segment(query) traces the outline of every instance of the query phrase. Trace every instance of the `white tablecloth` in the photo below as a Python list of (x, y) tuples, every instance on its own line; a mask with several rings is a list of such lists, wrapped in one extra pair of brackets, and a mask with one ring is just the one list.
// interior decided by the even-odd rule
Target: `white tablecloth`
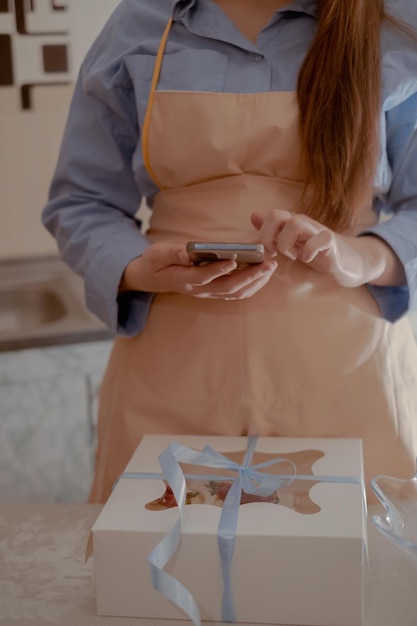
[[(86, 543), (89, 531), (101, 509), (99, 505), (0, 505), (0, 626), (139, 626), (143, 625), (166, 626), (164, 621), (123, 618), (98, 617), (95, 613), (95, 605), (92, 583), (92, 561), (84, 562)], [(371, 522), (371, 515), (379, 509), (374, 506), (369, 509), (369, 551), (370, 563), (367, 575), (365, 599), (365, 626), (417, 626), (417, 567), (380, 533), (376, 530)], [(170, 626), (190, 626), (190, 621), (166, 622)]]

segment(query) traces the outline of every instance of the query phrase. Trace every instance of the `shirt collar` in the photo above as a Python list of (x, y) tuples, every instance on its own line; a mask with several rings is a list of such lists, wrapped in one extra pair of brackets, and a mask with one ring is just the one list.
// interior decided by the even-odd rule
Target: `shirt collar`
[(318, 17), (318, 11), (317, 0), (295, 0), (284, 7), (283, 10), (305, 13), (312, 16), (316, 18)]
[(196, 4), (196, 0), (175, 0), (173, 7), (173, 17), (178, 19), (182, 17)]
[(286, 11), (291, 12), (304, 13), (316, 18), (318, 17), (318, 11), (317, 0), (294, 0), (287, 5), (283, 7), (282, 11), (284, 12)]
[[(317, 18), (317, 4), (316, 0), (294, 0), (283, 7), (282, 12), (296, 12), (305, 13)], [(196, 0), (174, 0), (173, 11), (173, 16), (178, 19), (183, 17), (186, 13), (196, 5)]]

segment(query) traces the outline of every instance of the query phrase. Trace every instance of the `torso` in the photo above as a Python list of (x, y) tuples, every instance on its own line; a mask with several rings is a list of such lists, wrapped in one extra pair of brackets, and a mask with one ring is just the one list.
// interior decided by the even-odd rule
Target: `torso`
[[(407, 319), (392, 325), (379, 317), (378, 307), (366, 288), (346, 289), (300, 263), (279, 256), (279, 268), (269, 282), (254, 296), (242, 301), (207, 300), (171, 293), (154, 296), (144, 332), (134, 337), (117, 337), (101, 389), (96, 477), (90, 500), (104, 501), (144, 433), (312, 437), (347, 437), (363, 439), (366, 479), (383, 473), (406, 478), (414, 473), (417, 450), (417, 353)], [(299, 165), (298, 114), (295, 90), (256, 90), (252, 93), (228, 92), (221, 83), (219, 90), (187, 90), (176, 73), (174, 87), (156, 89), (149, 99), (149, 124), (142, 131), (144, 158), (159, 190), (153, 198), (148, 238), (152, 241), (222, 240), (242, 241), (252, 234), (250, 218), (255, 206), (302, 210), (304, 178)], [(281, 3), (263, 0), (263, 18), (252, 1), (215, 0), (225, 10), (231, 10), (247, 35), (254, 36)], [(371, 216), (361, 214), (361, 227)], [(248, 27), (255, 12), (259, 19)], [(271, 79), (266, 71), (266, 88)]]

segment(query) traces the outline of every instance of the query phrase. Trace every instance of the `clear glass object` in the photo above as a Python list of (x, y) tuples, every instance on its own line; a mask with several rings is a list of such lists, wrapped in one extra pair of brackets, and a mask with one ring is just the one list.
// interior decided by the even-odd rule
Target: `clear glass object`
[(385, 515), (374, 515), (372, 519), (375, 526), (388, 538), (393, 542), (417, 565), (417, 472), (408, 480), (399, 479), (389, 476), (381, 475), (371, 479), (371, 487), (385, 508)]

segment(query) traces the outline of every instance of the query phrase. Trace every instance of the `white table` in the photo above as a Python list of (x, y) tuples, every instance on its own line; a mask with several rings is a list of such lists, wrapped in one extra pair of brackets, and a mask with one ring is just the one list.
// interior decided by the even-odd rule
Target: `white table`
[[(92, 586), (92, 561), (84, 562), (85, 547), (89, 531), (101, 509), (100, 505), (48, 505), (31, 504), (25, 505), (0, 505), (0, 626), (143, 626), (190, 626), (189, 620), (170, 622), (123, 618), (98, 617), (95, 613), (95, 604)], [(366, 584), (366, 613), (365, 626), (417, 626), (417, 567), (375, 529), (370, 520), (372, 513), (382, 510), (374, 506), (369, 509), (369, 544), (370, 564)]]

